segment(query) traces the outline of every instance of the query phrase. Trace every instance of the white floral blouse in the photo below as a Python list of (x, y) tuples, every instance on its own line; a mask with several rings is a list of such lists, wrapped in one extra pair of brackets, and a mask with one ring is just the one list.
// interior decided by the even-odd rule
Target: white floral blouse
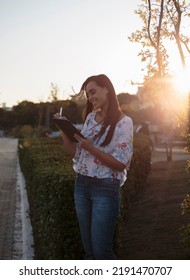
[(95, 120), (95, 112), (91, 112), (87, 117), (81, 132), (84, 136), (84, 137), (92, 140), (94, 146), (99, 149), (106, 153), (110, 154), (122, 163), (126, 165), (126, 168), (122, 171), (114, 170), (102, 164), (100, 160), (78, 145), (76, 151), (75, 155), (73, 159), (73, 167), (76, 172), (80, 174), (92, 177), (101, 178), (117, 178), (120, 182), (122, 186), (127, 178), (127, 171), (129, 168), (132, 155), (133, 151), (133, 124), (131, 119), (127, 116), (123, 117), (117, 124), (111, 141), (107, 146), (101, 148), (100, 144), (104, 141), (109, 127), (107, 129), (104, 134), (100, 138), (96, 136), (100, 130), (102, 125), (97, 123)]

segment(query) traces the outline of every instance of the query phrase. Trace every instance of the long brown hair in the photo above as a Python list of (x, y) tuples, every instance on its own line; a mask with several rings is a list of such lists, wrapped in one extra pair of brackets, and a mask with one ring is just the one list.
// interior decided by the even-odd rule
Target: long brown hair
[[(113, 85), (109, 78), (105, 75), (104, 74), (100, 74), (100, 75), (91, 76), (87, 78), (83, 84), (82, 84), (80, 92), (84, 92), (88, 83), (92, 81), (96, 83), (97, 85), (101, 87), (105, 87), (108, 91), (108, 108), (106, 116), (103, 122), (102, 128), (101, 129), (98, 135), (100, 137), (104, 134), (108, 126), (110, 125), (110, 127), (107, 134), (105, 139), (101, 144), (101, 146), (105, 146), (109, 144), (112, 138), (115, 128), (116, 125), (120, 118), (121, 114), (121, 112)], [(91, 103), (90, 103), (88, 99), (87, 102), (83, 112), (83, 121), (85, 121), (89, 113), (93, 111), (93, 107)]]

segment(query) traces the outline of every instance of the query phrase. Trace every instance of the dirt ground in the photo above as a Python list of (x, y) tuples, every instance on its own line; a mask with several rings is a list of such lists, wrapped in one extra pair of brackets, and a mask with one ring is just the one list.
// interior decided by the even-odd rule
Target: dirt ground
[(145, 190), (141, 197), (136, 201), (133, 202), (127, 214), (126, 223), (123, 228), (121, 234), (121, 246), (119, 252), (119, 259), (140, 260), (179, 260), (190, 259), (190, 253), (182, 247), (178, 230), (182, 225), (188, 222), (189, 217), (181, 214), (181, 204), (187, 193), (190, 193), (190, 174), (186, 172), (185, 168), (186, 164), (186, 160), (177, 160), (179, 161), (165, 162), (156, 162), (152, 163), (152, 167)]

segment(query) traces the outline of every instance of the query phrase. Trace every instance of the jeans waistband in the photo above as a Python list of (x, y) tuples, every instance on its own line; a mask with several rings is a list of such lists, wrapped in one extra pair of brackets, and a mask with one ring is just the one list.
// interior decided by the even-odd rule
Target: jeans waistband
[(110, 177), (106, 178), (102, 178), (92, 177), (80, 174), (81, 173), (77, 173), (77, 178), (82, 179), (80, 180), (90, 181), (102, 183), (106, 182), (105, 183), (113, 182), (111, 183), (118, 183), (118, 184), (120, 183), (119, 179), (115, 178), (108, 178)]

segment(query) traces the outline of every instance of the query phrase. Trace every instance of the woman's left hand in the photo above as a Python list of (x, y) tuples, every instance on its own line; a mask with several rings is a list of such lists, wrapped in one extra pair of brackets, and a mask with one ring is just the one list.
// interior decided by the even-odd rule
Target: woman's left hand
[(101, 162), (101, 164), (105, 165), (111, 168), (112, 169), (120, 171), (123, 171), (126, 166), (126, 165), (122, 163), (115, 158), (110, 154), (106, 153), (103, 151), (95, 147), (90, 139), (84, 139), (78, 135), (76, 134), (73, 136), (76, 138), (79, 143), (80, 147), (88, 151), (89, 152)]
[(85, 139), (81, 137), (77, 134), (74, 135), (74, 136), (79, 143), (81, 148), (85, 149), (85, 150), (89, 151), (93, 148), (93, 144), (91, 140), (89, 139)]

